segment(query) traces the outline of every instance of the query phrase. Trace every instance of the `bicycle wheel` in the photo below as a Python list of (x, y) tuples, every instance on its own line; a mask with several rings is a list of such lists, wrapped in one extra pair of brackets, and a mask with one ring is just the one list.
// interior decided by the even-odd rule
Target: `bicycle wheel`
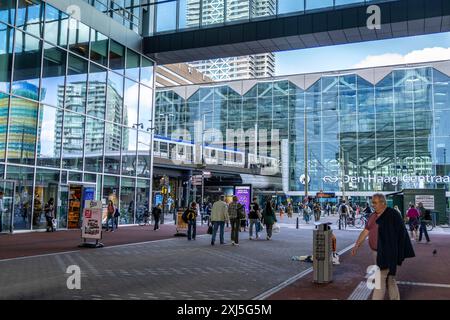
[(359, 229), (361, 229), (365, 227), (365, 220), (364, 218), (361, 218), (357, 219), (355, 226)]
[(433, 222), (428, 222), (427, 221), (426, 226), (427, 231), (432, 231), (434, 227), (432, 223)]

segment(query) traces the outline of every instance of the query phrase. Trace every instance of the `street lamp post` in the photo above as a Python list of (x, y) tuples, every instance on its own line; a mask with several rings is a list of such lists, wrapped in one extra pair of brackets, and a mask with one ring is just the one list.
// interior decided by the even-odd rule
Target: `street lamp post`
[[(202, 128), (202, 146), (201, 150), (202, 164), (202, 168), (206, 167), (204, 155), (205, 133), (206, 129), (205, 127), (206, 119), (206, 115), (214, 112), (210, 111), (209, 111), (202, 114), (203, 119)], [(201, 199), (201, 209), (203, 209), (204, 193), (204, 172), (202, 169), (202, 180)]]

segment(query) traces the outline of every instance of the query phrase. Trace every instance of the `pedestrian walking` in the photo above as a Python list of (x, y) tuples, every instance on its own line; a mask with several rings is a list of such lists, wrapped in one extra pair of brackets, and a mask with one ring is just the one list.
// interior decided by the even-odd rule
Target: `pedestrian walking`
[(315, 203), (313, 209), (314, 213), (314, 217), (315, 221), (319, 221), (321, 216), (321, 207), (319, 203)]
[(348, 217), (350, 213), (350, 209), (345, 200), (343, 200), (343, 201), (339, 207), (338, 211), (339, 217), (339, 222), (340, 226), (344, 226), (344, 229), (348, 228), (347, 227), (347, 223)]
[(306, 204), (304, 204), (303, 207), (303, 215), (304, 221), (307, 223), (305, 224), (309, 224), (311, 214), (311, 210), (309, 206)]
[(250, 206), (250, 210), (249, 217), (250, 221), (249, 232), (249, 239), (253, 241), (253, 227), (255, 227), (255, 234), (257, 240), (259, 238), (260, 226), (260, 221), (262, 217), (261, 213), (260, 212), (260, 208), (257, 199), (257, 197), (254, 197), (252, 202)]
[(418, 210), (415, 208), (414, 204), (410, 204), (410, 208), (408, 209), (407, 214), (408, 223), (411, 235), (411, 240), (418, 240), (418, 236), (419, 218), (420, 214)]
[(154, 224), (154, 229), (152, 230), (156, 231), (160, 229), (159, 225), (160, 219), (162, 212), (162, 206), (163, 205), (159, 204), (157, 206), (152, 209), (152, 213)]
[(115, 206), (112, 200), (109, 200), (107, 208), (107, 216), (106, 227), (106, 231), (109, 231), (109, 222), (111, 222), (111, 232), (114, 232), (114, 216), (116, 207)]
[(418, 206), (419, 216), (420, 227), (419, 230), (419, 237), (418, 242), (420, 243), (422, 239), (422, 236), (424, 233), (427, 243), (430, 243), (430, 239), (427, 230), (426, 225), (427, 221), (433, 220), (432, 219), (430, 210), (425, 209), (422, 202), (419, 202)]
[(266, 239), (271, 241), (273, 224), (277, 221), (276, 217), (275, 212), (272, 206), (271, 200), (269, 198), (266, 203), (262, 216), (264, 223), (266, 227), (267, 236)]
[(54, 199), (52, 198), (50, 198), (48, 202), (45, 204), (44, 209), (45, 216), (47, 224), (46, 232), (54, 232), (55, 230), (53, 223), (53, 219), (55, 218), (54, 207)]
[(397, 284), (395, 278), (397, 270), (397, 266), (401, 265), (404, 259), (414, 257), (415, 255), (413, 248), (406, 229), (402, 219), (394, 209), (387, 207), (386, 197), (382, 194), (375, 194), (372, 198), (372, 202), (375, 212), (369, 219), (367, 226), (360, 234), (352, 250), (352, 256), (356, 255), (357, 251), (368, 235), (369, 239), (369, 245), (372, 250), (374, 259), (379, 271), (377, 275), (381, 278), (375, 283), (379, 282), (379, 287), (375, 287), (372, 298), (374, 300), (383, 300), (387, 291), (391, 300), (399, 300), (400, 296)]
[(229, 218), (232, 230), (231, 231), (231, 239), (232, 245), (239, 245), (239, 240), (240, 220), (245, 217), (245, 215), (243, 205), (238, 202), (238, 200), (237, 196), (233, 196), (233, 200), (232, 201), (229, 205), (228, 210)]
[(115, 208), (113, 223), (114, 222), (116, 229), (117, 231), (118, 229), (119, 221), (120, 215), (121, 215), (118, 207)]
[(3, 214), (7, 211), (4, 207), (4, 202), (3, 198), (4, 196), (3, 191), (0, 191), (0, 232), (2, 232), (2, 226), (3, 218)]
[(292, 218), (293, 212), (293, 208), (292, 203), (288, 203), (287, 209), (286, 209), (288, 217), (288, 218)]
[(211, 245), (215, 244), (216, 235), (219, 228), (220, 228), (220, 233), (219, 237), (220, 241), (220, 244), (225, 244), (224, 237), (224, 233), (225, 221), (229, 221), (228, 210), (228, 206), (225, 201), (225, 196), (221, 195), (219, 200), (215, 202), (212, 206), (211, 213), (211, 221), (213, 229), (212, 232)]
[(185, 218), (184, 220), (187, 221), (188, 226), (188, 230), (187, 235), (188, 241), (193, 240), (195, 240), (196, 236), (196, 227), (198, 212), (197, 208), (197, 204), (196, 202), (192, 202), (190, 208), (187, 209), (184, 214)]

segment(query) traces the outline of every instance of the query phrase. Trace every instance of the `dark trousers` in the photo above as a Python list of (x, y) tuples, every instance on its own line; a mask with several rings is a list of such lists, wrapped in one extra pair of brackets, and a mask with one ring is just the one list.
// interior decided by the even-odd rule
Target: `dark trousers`
[(188, 230), (187, 234), (188, 240), (192, 240), (191, 239), (195, 240), (196, 234), (196, 221), (194, 220), (189, 220), (188, 223)]
[(53, 218), (49, 216), (46, 216), (47, 226), (47, 230), (50, 231), (54, 231), (52, 220)]
[(160, 217), (158, 216), (154, 216), (154, 230), (160, 229), (159, 228), (159, 221)]
[(266, 224), (266, 227), (267, 237), (271, 238), (272, 236), (272, 232), (273, 224)]
[(419, 243), (422, 239), (422, 235), (425, 234), (425, 237), (428, 243), (430, 240), (426, 227), (426, 223), (425, 221), (421, 221), (420, 226), (419, 233), (420, 231), (419, 236)]
[(230, 219), (231, 229), (231, 241), (233, 241), (236, 243), (240, 242), (239, 241), (240, 222), (240, 219)]
[(3, 213), (1, 211), (0, 213), (0, 232), (2, 232), (2, 217)]

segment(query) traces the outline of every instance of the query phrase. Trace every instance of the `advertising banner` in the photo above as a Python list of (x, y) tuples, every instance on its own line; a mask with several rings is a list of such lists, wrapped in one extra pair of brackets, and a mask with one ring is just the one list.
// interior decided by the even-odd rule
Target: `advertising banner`
[(87, 239), (101, 239), (102, 225), (102, 201), (97, 201), (87, 200), (85, 203), (85, 207), (83, 210), (82, 236), (82, 238)]
[(247, 214), (248, 214), (250, 210), (251, 198), (251, 186), (235, 186), (235, 194), (238, 198), (238, 202), (244, 205)]

